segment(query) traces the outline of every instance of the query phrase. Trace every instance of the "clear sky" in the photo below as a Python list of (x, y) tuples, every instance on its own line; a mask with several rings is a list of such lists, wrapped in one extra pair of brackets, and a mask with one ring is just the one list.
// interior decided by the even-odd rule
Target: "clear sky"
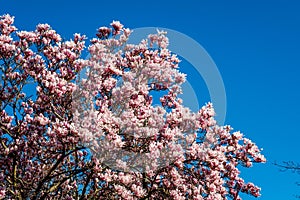
[[(176, 30), (187, 35), (195, 40), (204, 47), (216, 64), (222, 76), (226, 90), (227, 100), (227, 111), (226, 122), (237, 130), (241, 130), (246, 136), (256, 142), (258, 146), (264, 148), (263, 152), (268, 160), (268, 164), (259, 164), (250, 169), (242, 170), (242, 175), (247, 181), (251, 181), (262, 187), (262, 200), (281, 200), (294, 199), (294, 194), (300, 194), (300, 188), (295, 185), (295, 181), (300, 181), (300, 176), (290, 172), (282, 173), (271, 163), (292, 160), (300, 162), (299, 151), (300, 131), (299, 133), (300, 115), (300, 77), (300, 1), (294, 0), (260, 0), (244, 1), (232, 0), (228, 1), (222, 0), (203, 0), (165, 1), (161, 0), (143, 1), (116, 1), (87, 0), (83, 1), (57, 0), (45, 1), (29, 0), (25, 1), (17, 0), (0, 0), (0, 14), (9, 13), (16, 17), (15, 23), (19, 29), (33, 30), (38, 23), (48, 23), (67, 40), (76, 32), (83, 33), (92, 39), (98, 27), (107, 25), (114, 20), (119, 20), (129, 28), (150, 27), (163, 27)], [(207, 101), (205, 97), (199, 100), (201, 105)], [(242, 199), (255, 199), (244, 194)], [(185, 68), (185, 72), (189, 73), (189, 70)], [(207, 91), (202, 91), (204, 95)]]

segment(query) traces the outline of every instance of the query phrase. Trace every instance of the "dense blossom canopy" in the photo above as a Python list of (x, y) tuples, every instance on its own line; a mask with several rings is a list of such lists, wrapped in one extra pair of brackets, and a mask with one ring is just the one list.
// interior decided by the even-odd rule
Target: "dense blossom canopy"
[[(214, 118), (215, 113), (212, 104), (208, 103), (195, 113), (183, 106), (182, 101), (178, 96), (181, 92), (181, 84), (185, 81), (186, 75), (179, 72), (179, 58), (167, 49), (169, 43), (165, 32), (159, 31), (136, 45), (127, 43), (131, 32), (117, 21), (113, 21), (110, 27), (99, 27), (96, 39), (92, 39), (88, 49), (90, 54), (89, 59), (81, 59), (81, 54), (85, 48), (85, 36), (75, 34), (73, 40), (65, 41), (47, 24), (39, 24), (35, 31), (18, 31), (13, 24), (14, 18), (9, 15), (0, 16), (0, 64), (1, 68), (0, 99), (0, 199), (184, 199), (211, 200), (232, 198), (239, 199), (240, 192), (247, 193), (256, 197), (260, 195), (260, 189), (252, 183), (247, 183), (240, 176), (238, 166), (250, 167), (255, 162), (266, 162), (257, 145), (238, 132), (233, 132), (230, 126), (219, 126)], [(78, 76), (84, 72), (85, 77)]]

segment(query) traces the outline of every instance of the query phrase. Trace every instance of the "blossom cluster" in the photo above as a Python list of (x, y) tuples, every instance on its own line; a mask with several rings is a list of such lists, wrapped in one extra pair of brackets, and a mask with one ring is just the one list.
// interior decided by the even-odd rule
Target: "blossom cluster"
[(88, 48), (90, 55), (89, 59), (81, 59), (81, 54), (85, 47), (85, 36), (75, 34), (73, 40), (65, 41), (47, 24), (38, 24), (35, 31), (18, 31), (13, 24), (14, 18), (9, 15), (0, 16), (0, 63), (1, 69), (0, 102), (0, 199), (160, 199), (193, 199), (197, 200), (240, 199), (239, 193), (245, 193), (258, 197), (261, 189), (250, 182), (246, 182), (240, 175), (239, 166), (251, 167), (253, 163), (260, 163), (266, 161), (256, 144), (246, 138), (239, 131), (233, 132), (231, 126), (219, 126), (214, 118), (215, 112), (211, 103), (207, 103), (196, 113), (183, 105), (183, 100), (177, 97), (182, 91), (181, 84), (185, 82), (187, 76), (180, 72), (178, 56), (168, 50), (169, 42), (165, 32), (159, 31), (137, 44), (128, 44), (131, 31), (118, 21), (113, 21), (110, 27), (100, 27)]

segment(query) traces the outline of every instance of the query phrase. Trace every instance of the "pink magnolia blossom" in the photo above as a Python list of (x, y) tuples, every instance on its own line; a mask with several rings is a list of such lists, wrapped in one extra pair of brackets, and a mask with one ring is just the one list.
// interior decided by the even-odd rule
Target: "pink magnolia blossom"
[[(165, 32), (159, 31), (137, 44), (127, 44), (131, 31), (123, 26), (119, 21), (113, 21), (110, 27), (101, 27), (88, 48), (91, 55), (89, 59), (81, 59), (81, 53), (85, 48), (85, 37), (79, 34), (74, 34), (74, 38), (68, 41), (63, 41), (60, 35), (47, 24), (39, 24), (34, 31), (18, 31), (13, 24), (14, 18), (9, 15), (0, 16), (0, 59), (1, 71), (0, 100), (0, 199), (192, 199), (205, 200), (228, 199), (240, 199), (239, 193), (246, 193), (256, 197), (260, 195), (260, 188), (242, 178), (238, 166), (250, 167), (255, 163), (266, 162), (257, 145), (239, 132), (232, 132), (231, 126), (219, 126), (214, 118), (215, 112), (211, 103), (207, 103), (196, 113), (183, 106), (183, 101), (177, 95), (182, 92), (181, 85), (186, 79), (186, 75), (179, 71), (179, 58), (167, 49), (169, 42)], [(78, 75), (86, 69), (86, 79), (80, 79)], [(159, 101), (159, 105), (154, 105), (155, 97)], [(25, 90), (29, 86), (33, 90)]]

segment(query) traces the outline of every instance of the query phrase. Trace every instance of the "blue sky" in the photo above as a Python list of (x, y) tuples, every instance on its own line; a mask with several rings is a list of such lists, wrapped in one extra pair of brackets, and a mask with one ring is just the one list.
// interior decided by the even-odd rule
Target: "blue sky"
[[(98, 27), (107, 25), (113, 20), (119, 20), (129, 28), (150, 27), (163, 27), (175, 30), (187, 35), (195, 40), (204, 47), (216, 64), (223, 78), (227, 97), (227, 111), (226, 122), (242, 132), (264, 149), (264, 153), (268, 160), (268, 164), (259, 164), (250, 169), (242, 170), (242, 175), (247, 181), (251, 181), (262, 187), (262, 200), (276, 199), (294, 199), (294, 194), (300, 194), (300, 188), (293, 183), (300, 180), (300, 176), (290, 172), (282, 173), (271, 162), (292, 160), (300, 162), (298, 145), (300, 138), (299, 126), (300, 100), (300, 80), (299, 76), (300, 68), (300, 2), (296, 0), (274, 0), (230, 1), (218, 0), (206, 1), (202, 0), (168, 1), (102, 1), (98, 0), (72, 1), (63, 0), (41, 1), (32, 1), (0, 0), (0, 14), (9, 13), (16, 16), (15, 23), (19, 29), (33, 30), (38, 23), (48, 23), (66, 39), (70, 38), (76, 32), (83, 33), (92, 39)], [(207, 101), (207, 91), (201, 87), (198, 91), (204, 93), (204, 98), (199, 100), (201, 105)], [(254, 199), (254, 198), (243, 195), (243, 199)]]

